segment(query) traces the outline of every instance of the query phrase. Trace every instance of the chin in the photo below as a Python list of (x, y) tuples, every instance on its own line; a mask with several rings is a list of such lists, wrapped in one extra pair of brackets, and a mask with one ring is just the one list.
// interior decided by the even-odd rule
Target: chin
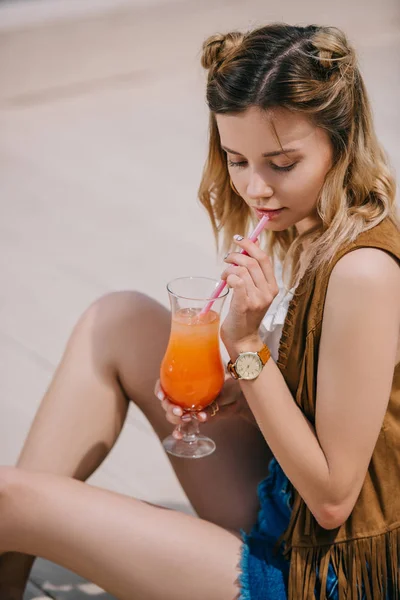
[(265, 227), (266, 232), (267, 231), (284, 231), (295, 225), (295, 223), (288, 223), (287, 219), (271, 219), (267, 224)]
[(268, 225), (264, 228), (268, 231), (284, 231), (288, 229), (295, 224), (282, 224), (275, 222), (272, 221), (268, 223)]

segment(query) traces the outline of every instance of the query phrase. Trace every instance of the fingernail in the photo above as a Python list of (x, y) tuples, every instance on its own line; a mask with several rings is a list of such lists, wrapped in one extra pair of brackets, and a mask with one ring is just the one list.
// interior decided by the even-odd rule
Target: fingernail
[(175, 416), (181, 416), (182, 414), (182, 409), (178, 407), (174, 407), (172, 411)]
[(187, 422), (191, 421), (191, 415), (186, 415), (188, 414), (182, 416), (182, 421)]
[(243, 236), (236, 234), (235, 236), (234, 234), (234, 239), (237, 241), (242, 241), (244, 239)]
[(225, 261), (228, 256), (229, 256), (230, 252), (229, 252), (225, 254), (224, 259)]
[(156, 395), (157, 395), (157, 397), (160, 401), (164, 400), (164, 395), (162, 391), (158, 391)]
[(207, 416), (205, 412), (200, 412), (198, 416), (202, 419), (206, 419)]

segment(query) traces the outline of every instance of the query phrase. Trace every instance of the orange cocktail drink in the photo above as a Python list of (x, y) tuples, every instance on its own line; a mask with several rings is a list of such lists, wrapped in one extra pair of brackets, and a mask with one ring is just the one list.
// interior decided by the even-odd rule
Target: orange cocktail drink
[(168, 347), (161, 366), (160, 382), (164, 391), (171, 401), (186, 410), (193, 411), (200, 411), (212, 403), (221, 391), (224, 381), (224, 369), (220, 354), (219, 339), (219, 332), (220, 318), (217, 312), (210, 310), (207, 314), (199, 316), (200, 309), (189, 309), (179, 309), (172, 317), (171, 330)]
[(204, 409), (216, 400), (223, 387), (225, 378), (220, 349), (219, 333), (221, 309), (230, 290), (226, 289), (218, 298), (212, 298), (219, 285), (218, 281), (202, 277), (183, 277), (170, 282), (167, 286), (171, 307), (171, 328), (169, 342), (160, 368), (160, 381), (162, 389), (171, 402), (181, 407), (192, 417), (177, 426), (173, 433), (163, 440), (163, 448), (171, 455), (188, 458), (199, 458), (211, 454), (215, 449), (215, 443), (207, 436), (200, 434), (197, 412)]

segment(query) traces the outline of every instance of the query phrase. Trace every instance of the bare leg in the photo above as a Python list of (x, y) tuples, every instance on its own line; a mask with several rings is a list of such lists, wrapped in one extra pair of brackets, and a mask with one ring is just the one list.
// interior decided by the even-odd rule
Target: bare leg
[(233, 600), (238, 594), (237, 577), (241, 543), (237, 536), (216, 525), (181, 513), (160, 508), (79, 482), (65, 477), (25, 471), (4, 467), (0, 472), (1, 495), (0, 500), (0, 548), (6, 546), (19, 551), (40, 555), (76, 572), (97, 584), (121, 600), (188, 600)]
[[(102, 462), (116, 442), (125, 420), (129, 403), (119, 384), (111, 360), (107, 365), (107, 333), (98, 327), (99, 313), (107, 302), (105, 298), (88, 309), (77, 324), (68, 343), (62, 360), (36, 415), (16, 466), (26, 469), (69, 476), (85, 481)], [(12, 553), (0, 555), (0, 597), (9, 600), (20, 600), (35, 557)], [(104, 329), (107, 329), (109, 316), (104, 315)], [(102, 351), (93, 351), (93, 344), (98, 344)], [(73, 435), (74, 444), (69, 443)]]
[[(106, 296), (89, 308), (77, 325), (68, 344), (65, 354), (39, 410), (27, 439), (18, 464), (23, 469), (55, 473), (84, 480), (100, 465), (118, 437), (125, 419), (129, 397), (140, 407), (161, 439), (172, 430), (153, 392), (154, 385), (169, 336), (170, 316), (168, 311), (150, 298), (133, 292), (125, 292)], [(173, 459), (172, 464), (184, 489), (199, 516), (229, 529), (248, 528), (255, 520), (257, 511), (256, 484), (265, 476), (270, 453), (259, 431), (248, 423), (236, 417), (201, 426), (217, 442), (217, 451), (209, 458), (195, 462)], [(23, 587), (32, 562), (31, 558), (9, 555), (2, 559), (8, 561), (7, 573), (15, 572), (13, 580), (17, 587)], [(5, 581), (0, 561), (0, 581), (10, 588), (13, 582)], [(70, 443), (72, 436), (74, 440), (73, 449)]]

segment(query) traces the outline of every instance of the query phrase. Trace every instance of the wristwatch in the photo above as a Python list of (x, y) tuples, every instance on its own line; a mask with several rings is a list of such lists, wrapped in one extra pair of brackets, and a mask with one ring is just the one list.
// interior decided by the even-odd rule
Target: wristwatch
[(269, 359), (271, 355), (269, 348), (265, 345), (257, 352), (241, 352), (234, 363), (230, 360), (227, 365), (228, 371), (234, 379), (254, 380), (259, 376), (263, 368)]

